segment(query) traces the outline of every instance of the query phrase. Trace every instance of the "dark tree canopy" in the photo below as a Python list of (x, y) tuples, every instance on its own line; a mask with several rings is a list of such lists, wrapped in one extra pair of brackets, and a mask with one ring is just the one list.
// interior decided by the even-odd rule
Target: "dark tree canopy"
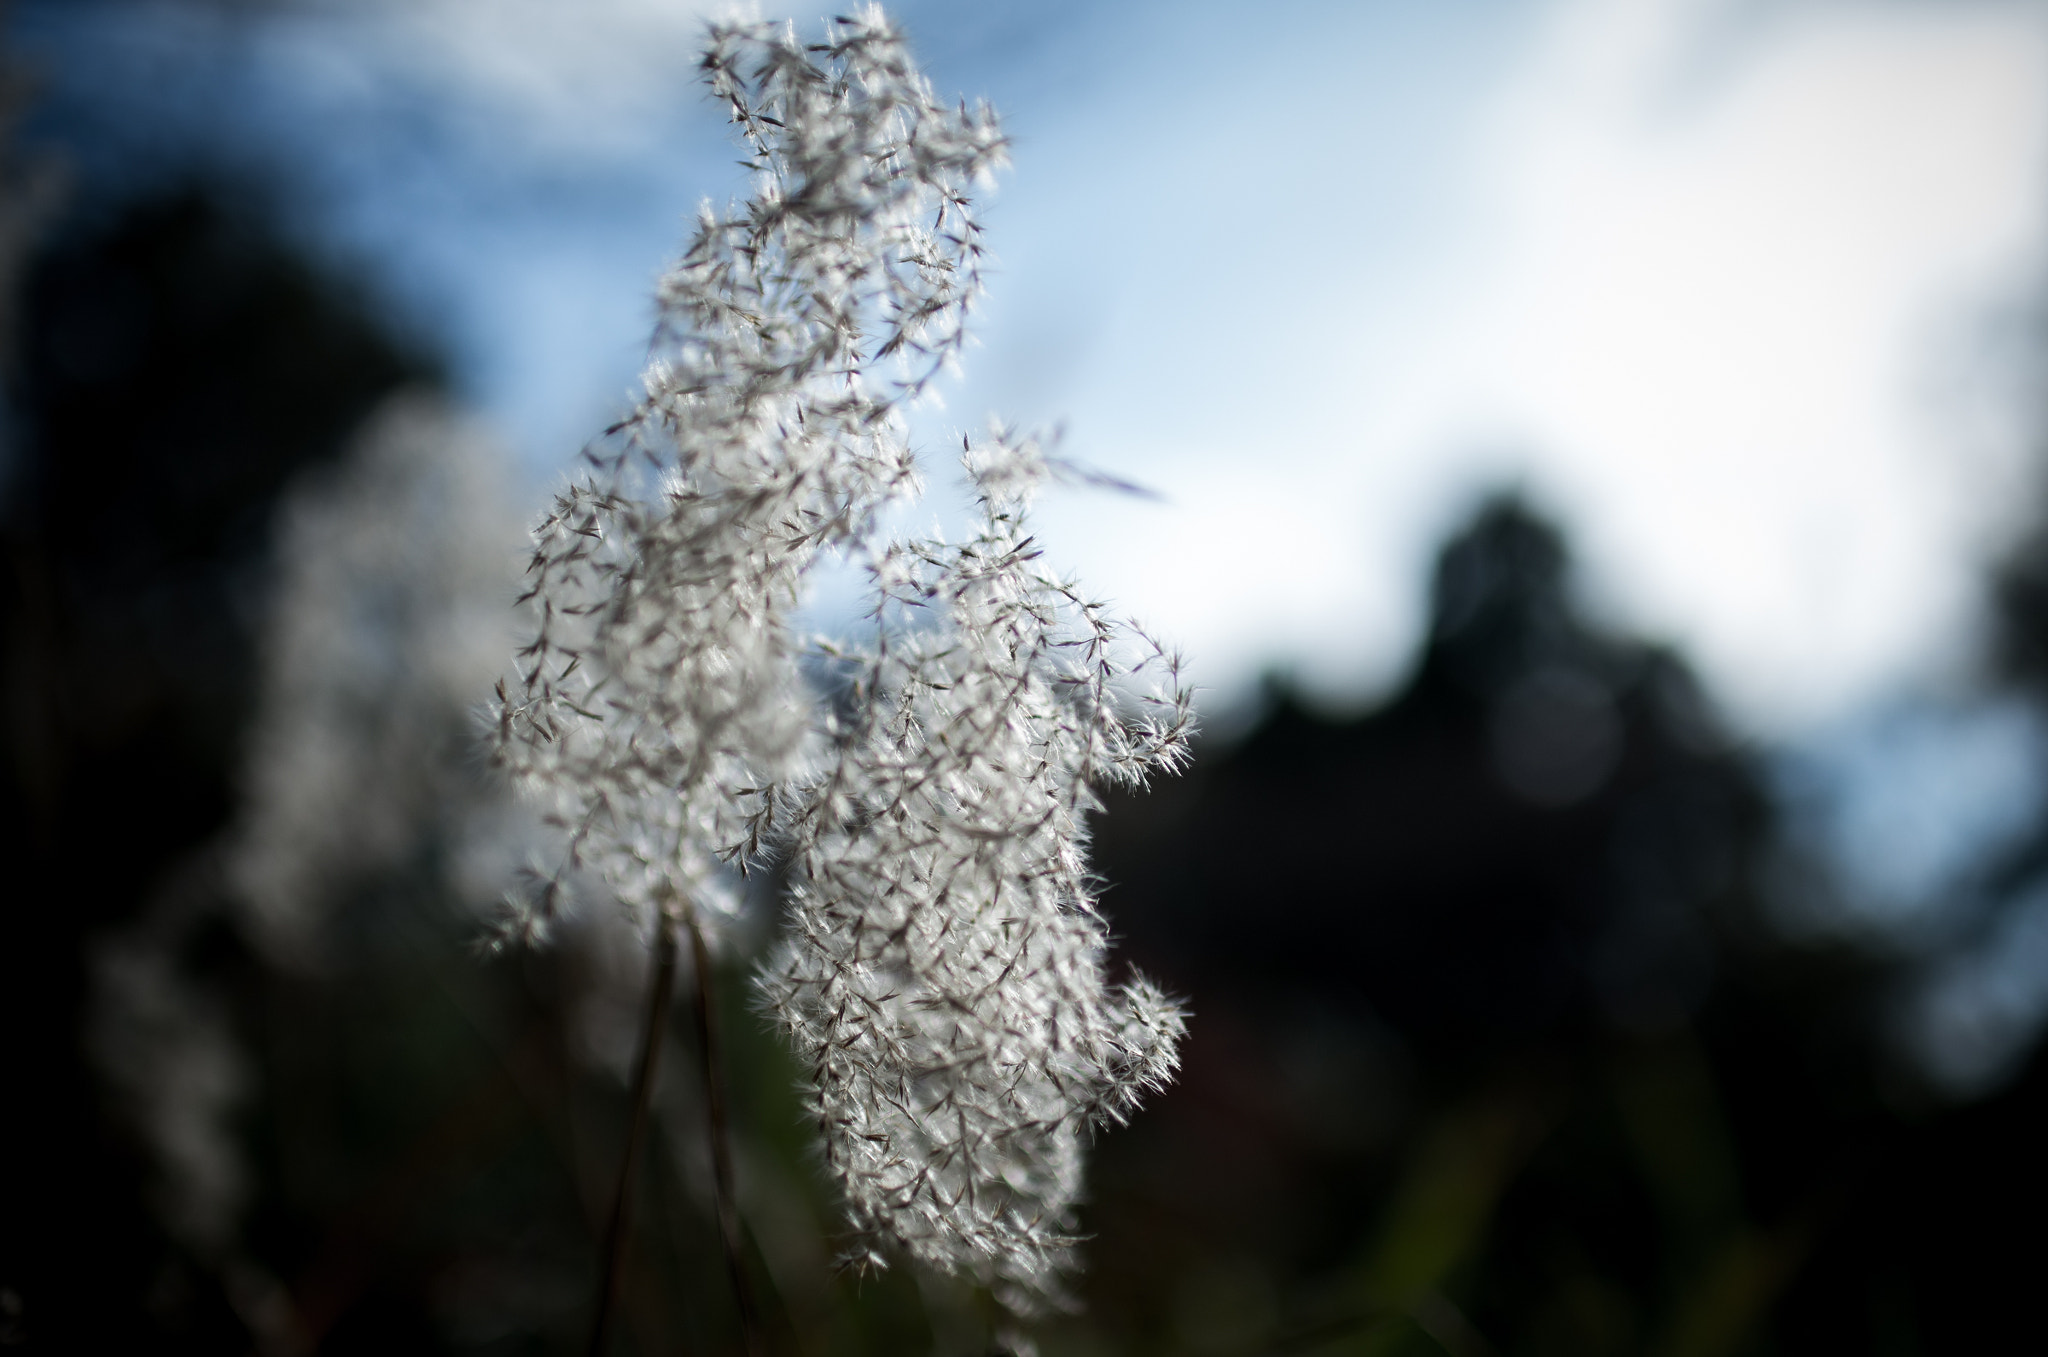
[[(277, 237), (229, 206), (235, 195), (195, 188), (61, 227), (29, 264), (10, 390), (11, 458), (0, 521), (0, 673), (5, 673), (7, 765), (0, 806), (11, 879), (0, 921), (0, 1027), (11, 1049), (4, 1137), (8, 1207), (0, 1216), (0, 1271), (21, 1289), (24, 1333), (80, 1351), (158, 1350), (183, 1340), (199, 1351), (245, 1342), (219, 1294), (182, 1297), (159, 1269), (165, 1246), (147, 1220), (135, 1165), (106, 1122), (81, 1051), (88, 953), (98, 938), (166, 889), (232, 812), (238, 735), (250, 705), (272, 509), (283, 487), (307, 468), (333, 459), (364, 414), (396, 386), (433, 378), (434, 368)], [(173, 1310), (190, 1324), (165, 1326)]]
[[(1166, 1281), (1234, 1257), (1213, 1322), (1241, 1328), (1247, 1352), (1290, 1332), (1304, 1350), (1437, 1351), (1602, 1352), (1976, 1352), (2028, 1328), (2024, 1258), (1999, 1226), (2047, 1205), (2048, 1179), (2022, 1147), (2048, 1130), (2041, 1063), (1992, 1102), (1947, 1113), (1905, 1092), (1883, 1038), (1902, 963), (1846, 945), (1786, 942), (1765, 905), (1784, 844), (1759, 758), (1729, 737), (1678, 655), (1591, 625), (1572, 596), (1568, 553), (1559, 532), (1513, 496), (1485, 501), (1439, 556), (1427, 639), (1408, 681), (1379, 708), (1355, 719), (1321, 715), (1276, 683), (1263, 715), (1235, 745), (1205, 751), (1183, 781), (1113, 805), (1097, 839), (1106, 905), (1137, 956), (1192, 999), (1188, 1079), (1105, 1169), (1099, 1303), (1171, 1290)], [(1128, 1305), (1132, 1351), (1163, 1342), (1182, 1318)]]

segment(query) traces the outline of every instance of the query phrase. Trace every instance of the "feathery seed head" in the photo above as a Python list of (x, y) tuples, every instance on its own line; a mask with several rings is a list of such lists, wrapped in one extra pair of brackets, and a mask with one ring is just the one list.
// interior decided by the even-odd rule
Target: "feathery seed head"
[[(714, 27), (702, 68), (740, 127), (758, 173), (755, 197), (721, 214), (707, 207), (681, 260), (660, 282), (658, 337), (639, 406), (586, 456), (587, 467), (537, 529), (528, 578), (536, 628), (497, 707), (499, 763), (546, 802), (565, 837), (564, 868), (590, 864), (627, 903), (649, 908), (679, 897), (707, 904), (727, 864), (744, 864), (761, 849), (775, 785), (794, 771), (812, 716), (787, 620), (820, 549), (867, 541), (881, 505), (916, 488), (915, 468), (898, 414), (962, 342), (965, 310), (979, 288), (981, 246), (965, 190), (1000, 162), (1004, 144), (991, 113), (938, 106), (878, 10), (836, 24), (818, 52), (769, 24)], [(566, 873), (554, 871), (537, 894), (543, 918), (561, 895)], [(894, 360), (895, 379), (877, 383), (881, 360)]]
[[(900, 413), (962, 349), (984, 254), (969, 192), (1003, 162), (1004, 139), (986, 107), (940, 106), (880, 10), (870, 8), (807, 48), (786, 29), (746, 23), (712, 28), (700, 68), (747, 143), (754, 196), (723, 214), (706, 209), (682, 258), (660, 281), (657, 354), (644, 375), (645, 394), (536, 531), (528, 585), (536, 629), (498, 703), (500, 763), (551, 804), (566, 850), (526, 917), (542, 928), (570, 870), (589, 865), (627, 902), (646, 910), (711, 905), (731, 868), (779, 851), (790, 880), (786, 938), (760, 978), (762, 995), (807, 1068), (825, 1149), (856, 1232), (850, 1260), (878, 1265), (898, 1255), (981, 1280), (1020, 1314), (1058, 1300), (1081, 1189), (1081, 1142), (1090, 1125), (1119, 1121), (1173, 1073), (1183, 1014), (1150, 983), (1105, 980), (1107, 939), (1087, 883), (1086, 822), (1100, 784), (1135, 784), (1184, 760), (1193, 711), (1174, 656), (1046, 568), (1024, 522), (1036, 486), (1075, 469), (1002, 428), (964, 449), (983, 515), (968, 541), (883, 540), (879, 510), (917, 485)], [(864, 640), (803, 651), (788, 625), (808, 570), (827, 547), (867, 562), (875, 601)], [(819, 703), (802, 675), (807, 657), (847, 680), (839, 701)]]
[[(1087, 885), (1085, 820), (1101, 781), (1135, 782), (1180, 757), (1192, 720), (1189, 698), (1158, 650), (1041, 566), (1021, 509), (1046, 463), (1038, 443), (998, 435), (967, 454), (984, 494), (981, 530), (964, 543), (908, 542), (880, 555), (874, 570), (876, 632), (862, 660), (865, 703), (836, 732), (836, 758), (811, 780), (792, 824), (792, 912), (787, 941), (763, 978), (764, 992), (814, 1079), (813, 1108), (858, 1234), (851, 1260), (870, 1263), (899, 1248), (924, 1264), (978, 1278), (1020, 1312), (1059, 1301), (1081, 1187), (1081, 1140), (1090, 1124), (1120, 1120), (1173, 1073), (1184, 1017), (1146, 981), (1112, 990), (1104, 979), (1107, 938)], [(1135, 715), (1122, 686), (1151, 669), (1169, 685), (1149, 694), (1170, 716)]]

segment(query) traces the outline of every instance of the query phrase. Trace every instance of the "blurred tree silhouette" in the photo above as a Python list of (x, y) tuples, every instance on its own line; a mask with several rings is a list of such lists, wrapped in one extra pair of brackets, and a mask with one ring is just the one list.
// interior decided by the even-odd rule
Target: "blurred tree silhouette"
[[(1232, 972), (1361, 995), (1432, 1071), (1492, 1058), (1503, 1043), (1571, 1040), (1607, 1021), (1679, 1020), (1696, 1006), (1711, 971), (1707, 908), (1736, 890), (1766, 813), (1745, 765), (1722, 747), (1691, 677), (1671, 655), (1594, 635), (1573, 615), (1565, 588), (1563, 548), (1555, 532), (1513, 501), (1494, 501), (1444, 554), (1436, 573), (1433, 630), (1414, 680), (1382, 713), (1356, 723), (1318, 719), (1281, 691), (1254, 735), (1170, 798), (1189, 806), (1185, 839), (1155, 866), (1120, 859), (1105, 865), (1125, 925), (1149, 942), (1157, 918), (1160, 946), (1228, 959)], [(1238, 842), (1272, 845), (1273, 859), (1232, 852)], [(1286, 903), (1247, 920), (1258, 899)]]
[(2032, 1327), (2023, 1274), (2036, 1256), (1999, 1229), (2041, 1203), (2042, 1063), (1989, 1103), (1954, 1111), (1915, 1097), (1886, 1056), (1883, 1023), (1908, 963), (1838, 941), (1790, 943), (1770, 924), (1765, 883), (1781, 845), (1757, 757), (1729, 740), (1676, 655), (1597, 631), (1574, 608), (1559, 534), (1512, 496), (1487, 502), (1439, 559), (1429, 641), (1407, 686), (1380, 710), (1353, 720), (1317, 716), (1279, 685), (1255, 728), (1150, 801), (1114, 805), (1097, 852), (1132, 953), (1193, 996), (1186, 1084), (1104, 1161), (1092, 1299), (1125, 1350), (1522, 1353), (1971, 1352), (2002, 1346)]
[[(355, 424), (387, 390), (434, 370), (279, 243), (220, 206), (232, 196), (195, 190), (69, 225), (28, 266), (10, 403), (14, 437), (3, 521), (6, 581), (0, 604), (9, 760), (0, 813), (11, 877), (0, 945), (0, 1024), (11, 1042), (4, 1155), (10, 1204), (0, 1223), (0, 1277), (16, 1294), (28, 1339), (78, 1349), (117, 1350), (163, 1337), (144, 1309), (163, 1247), (142, 1213), (136, 1166), (109, 1134), (79, 1051), (88, 939), (127, 918), (231, 815), (237, 735), (250, 703), (271, 504), (294, 474), (333, 457)], [(233, 1346), (221, 1296), (190, 1301), (194, 1348)]]

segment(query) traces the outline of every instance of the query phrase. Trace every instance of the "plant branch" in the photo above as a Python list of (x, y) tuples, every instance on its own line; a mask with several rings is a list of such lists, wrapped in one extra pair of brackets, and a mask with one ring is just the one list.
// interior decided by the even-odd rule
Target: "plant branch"
[(757, 1315), (746, 1279), (730, 1149), (730, 1135), (722, 1063), (717, 1035), (713, 974), (707, 948), (694, 909), (685, 908), (684, 921), (689, 935), (696, 980), (696, 1007), (716, 1193), (717, 1214), (728, 1269), (741, 1321), (747, 1357), (761, 1357), (762, 1350)]
[(653, 1087), (677, 965), (677, 943), (674, 923), (665, 913), (658, 918), (655, 971), (634, 1085), (631, 1115), (617, 1189), (609, 1221), (599, 1301), (588, 1351), (590, 1357), (604, 1357), (613, 1315), (623, 1283), (623, 1266), (628, 1237), (632, 1183), (638, 1149), (650, 1117)]

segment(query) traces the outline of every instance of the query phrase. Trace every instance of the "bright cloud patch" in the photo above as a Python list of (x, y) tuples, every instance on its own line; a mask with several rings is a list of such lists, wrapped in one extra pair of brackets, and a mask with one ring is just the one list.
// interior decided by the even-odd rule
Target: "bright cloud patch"
[[(1957, 638), (1986, 533), (1999, 525), (2017, 469), (2018, 440), (1990, 441), (1957, 390), (1942, 396), (1944, 345), (1985, 320), (1989, 304), (2024, 279), (2040, 246), (2048, 62), (2036, 12), (2013, 8), (1827, 10), (1752, 35), (1724, 69), (1701, 69), (1700, 6), (1579, 4), (1547, 69), (1520, 94), (1497, 148), (1509, 184), (1510, 285), (1476, 310), (1474, 394), (1538, 449), (1541, 469), (1570, 495), (1609, 593), (1640, 621), (1678, 631), (1745, 710), (1780, 719), (1814, 715), (1916, 665), (1931, 640)], [(1690, 42), (1641, 21), (1659, 7), (1669, 29), (1691, 20)]]
[[(1401, 121), (1427, 98), (1355, 92), (1287, 110), (1269, 129), (1268, 161), (1301, 172), (1266, 193), (1242, 124), (1215, 148), (1245, 157), (1224, 174), (1173, 176), (1125, 212), (1149, 247), (1103, 278), (1085, 372), (1056, 385), (1082, 439), (1175, 495), (1151, 536), (1110, 543), (1085, 530), (1098, 513), (1071, 510), (1101, 574), (1158, 608), (1227, 688), (1276, 652), (1339, 687), (1396, 665), (1414, 635), (1417, 567), (1460, 498), (1488, 480), (1521, 480), (1569, 520), (1588, 558), (1594, 594), (1630, 623), (1683, 642), (1742, 716), (1767, 728), (1810, 722), (1932, 666), (1928, 657), (1967, 638), (1976, 568), (2015, 503), (2026, 426), (2015, 389), (1963, 380), (1991, 359), (1975, 345), (1998, 307), (2023, 294), (2041, 246), (2048, 61), (2040, 6), (1832, 6), (1740, 26), (1732, 6), (1675, 0), (1566, 0), (1502, 86), (1431, 121)], [(1436, 153), (1422, 164), (1389, 149), (1378, 119)]]

